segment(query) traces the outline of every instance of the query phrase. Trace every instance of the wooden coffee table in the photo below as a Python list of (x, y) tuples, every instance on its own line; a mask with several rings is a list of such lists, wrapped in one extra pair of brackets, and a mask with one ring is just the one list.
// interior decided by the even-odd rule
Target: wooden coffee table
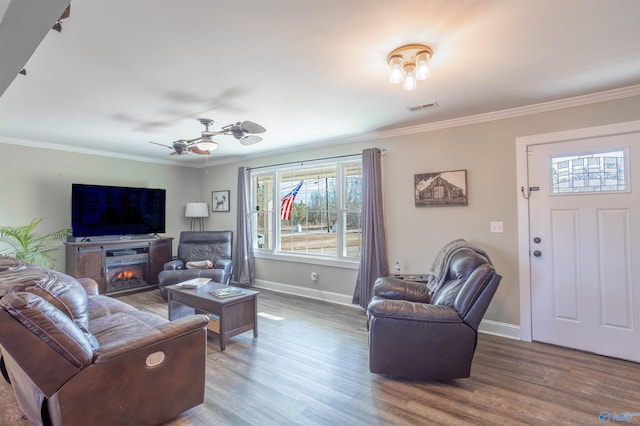
[(168, 312), (169, 320), (173, 320), (197, 313), (204, 313), (219, 317), (210, 319), (209, 330), (219, 335), (221, 352), (225, 350), (226, 340), (231, 337), (252, 329), (255, 338), (258, 334), (257, 329), (257, 291), (242, 288), (243, 294), (233, 297), (219, 298), (209, 293), (210, 290), (217, 288), (226, 288), (226, 285), (213, 282), (195, 289), (183, 288), (178, 284), (167, 286), (168, 292)]

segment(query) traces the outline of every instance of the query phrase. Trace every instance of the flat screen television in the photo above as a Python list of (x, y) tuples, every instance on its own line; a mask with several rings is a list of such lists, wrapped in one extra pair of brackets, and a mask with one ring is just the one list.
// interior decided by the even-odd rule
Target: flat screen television
[(72, 237), (120, 236), (165, 233), (165, 211), (166, 191), (162, 189), (139, 188), (95, 185), (77, 184), (72, 184)]

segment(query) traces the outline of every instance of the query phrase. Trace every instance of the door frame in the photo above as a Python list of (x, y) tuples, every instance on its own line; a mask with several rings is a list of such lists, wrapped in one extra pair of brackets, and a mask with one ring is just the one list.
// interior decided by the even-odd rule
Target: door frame
[(640, 120), (628, 122), (562, 131), (521, 137), (516, 137), (516, 174), (517, 204), (518, 262), (520, 305), (520, 340), (532, 342), (532, 326), (530, 246), (529, 204), (523, 193), (528, 194), (528, 147), (534, 145), (565, 142), (581, 139), (595, 138), (640, 132)]

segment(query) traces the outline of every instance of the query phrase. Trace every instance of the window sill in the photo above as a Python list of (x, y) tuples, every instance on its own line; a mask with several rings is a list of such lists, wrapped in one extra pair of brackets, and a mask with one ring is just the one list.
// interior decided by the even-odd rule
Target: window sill
[(282, 253), (276, 253), (259, 250), (254, 250), (254, 256), (255, 258), (297, 263), (328, 266), (347, 269), (359, 269), (359, 261), (342, 259), (320, 257), (309, 255), (301, 255)]

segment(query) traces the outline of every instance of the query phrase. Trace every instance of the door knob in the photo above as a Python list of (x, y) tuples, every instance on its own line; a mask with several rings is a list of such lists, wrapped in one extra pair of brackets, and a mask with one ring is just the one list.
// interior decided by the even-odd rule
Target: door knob
[(537, 250), (536, 249), (533, 253), (534, 256), (536, 257), (540, 257), (542, 255), (541, 251)]
[(541, 242), (541, 238), (539, 237), (535, 237), (533, 240), (533, 242), (538, 244), (539, 243)]

